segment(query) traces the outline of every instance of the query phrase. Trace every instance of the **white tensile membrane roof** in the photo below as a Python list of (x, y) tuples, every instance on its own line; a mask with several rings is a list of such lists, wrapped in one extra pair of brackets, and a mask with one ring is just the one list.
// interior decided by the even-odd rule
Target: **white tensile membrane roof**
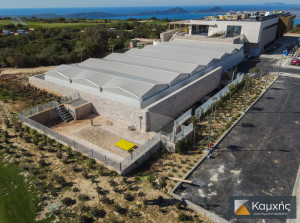
[(54, 78), (59, 81), (67, 82), (73, 84), (75, 89), (77, 85), (96, 90), (100, 92), (106, 92), (135, 100), (142, 101), (168, 88), (229, 56), (242, 47), (237, 44), (217, 44), (217, 47), (208, 42), (192, 43), (197, 41), (176, 41), (167, 43), (160, 43), (155, 46), (146, 46), (143, 50), (134, 49), (130, 50), (123, 54), (113, 53), (102, 59), (97, 59), (91, 58), (77, 65), (62, 65), (45, 73), (45, 78)]

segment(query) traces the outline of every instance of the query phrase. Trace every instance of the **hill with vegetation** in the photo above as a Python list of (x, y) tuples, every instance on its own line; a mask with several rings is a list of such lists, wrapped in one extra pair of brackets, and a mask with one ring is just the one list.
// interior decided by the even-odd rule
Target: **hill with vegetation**
[(139, 16), (156, 15), (160, 15), (181, 14), (186, 14), (191, 13), (181, 8), (177, 7), (176, 8), (172, 8), (167, 10), (159, 11), (152, 11), (137, 13), (120, 14), (116, 14), (100, 12), (89, 12), (75, 13), (63, 15), (58, 15), (54, 13), (45, 14), (27, 15), (12, 15), (9, 17), (15, 16), (29, 18), (33, 17), (38, 18), (48, 19), (53, 18), (63, 17), (67, 19), (73, 19), (84, 18), (88, 19), (105, 18), (115, 17), (130, 16)]
[(288, 6), (286, 4), (279, 2), (274, 2), (272, 3), (267, 3), (259, 5), (260, 6)]
[(218, 6), (214, 7), (212, 7), (208, 9), (201, 10), (197, 10), (197, 11), (191, 13), (207, 13), (222, 12), (228, 12), (228, 10), (226, 10)]

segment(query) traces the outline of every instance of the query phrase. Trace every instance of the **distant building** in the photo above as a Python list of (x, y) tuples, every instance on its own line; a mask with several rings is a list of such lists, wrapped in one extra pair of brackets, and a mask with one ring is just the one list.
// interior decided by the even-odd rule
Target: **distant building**
[[(251, 49), (254, 51), (261, 51), (267, 48), (275, 42), (275, 40), (282, 36), (293, 28), (294, 20), (296, 16), (289, 13), (278, 12), (254, 13), (240, 12), (236, 13), (227, 13), (227, 15), (221, 15), (213, 17), (206, 17), (202, 19), (188, 20), (184, 21), (170, 22), (169, 27), (174, 24), (174, 29), (180, 29), (183, 24), (185, 33), (179, 33), (173, 38), (178, 39), (188, 39), (204, 41), (235, 43), (244, 43), (244, 52), (249, 53)], [(162, 36), (163, 41), (168, 41), (170, 34), (164, 33)]]

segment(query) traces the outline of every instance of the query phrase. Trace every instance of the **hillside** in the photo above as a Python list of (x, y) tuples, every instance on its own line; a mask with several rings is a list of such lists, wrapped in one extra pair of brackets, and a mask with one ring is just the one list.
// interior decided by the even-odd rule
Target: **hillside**
[(177, 7), (176, 8), (172, 8), (167, 10), (159, 11), (153, 11), (137, 13), (132, 13), (124, 15), (125, 16), (137, 16), (154, 15), (160, 15), (177, 14), (186, 14), (191, 13), (181, 8)]
[(63, 17), (67, 19), (71, 19), (84, 18), (88, 19), (105, 18), (115, 17), (130, 16), (145, 16), (150, 15), (148, 16), (156, 15), (160, 15), (181, 14), (186, 14), (191, 13), (179, 7), (175, 7), (177, 8), (172, 8), (167, 10), (159, 11), (151, 11), (138, 13), (120, 14), (116, 14), (100, 12), (90, 12), (84, 13), (86, 12), (79, 13), (75, 13), (63, 15), (58, 15), (54, 13), (46, 14), (26, 15), (11, 15), (11, 17), (14, 16), (30, 18), (33, 17), (47, 19), (54, 18)]
[(59, 16), (62, 17), (63, 17), (67, 19), (71, 19), (71, 18), (73, 19), (82, 18), (91, 19), (98, 18), (102, 18), (115, 17), (120, 16), (122, 15), (108, 13), (98, 12), (91, 12), (87, 13), (75, 13)]
[(272, 3), (267, 3), (259, 5), (260, 6), (288, 6), (286, 4), (279, 2), (274, 2)]
[(208, 9), (201, 10), (197, 10), (197, 11), (191, 13), (206, 13), (221, 12), (228, 12), (228, 10), (225, 10), (218, 6), (214, 7), (212, 7)]

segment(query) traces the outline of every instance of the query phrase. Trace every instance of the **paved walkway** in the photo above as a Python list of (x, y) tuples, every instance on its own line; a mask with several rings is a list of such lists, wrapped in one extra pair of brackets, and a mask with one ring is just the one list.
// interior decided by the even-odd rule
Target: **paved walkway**
[[(277, 80), (273, 85), (240, 121), (224, 139), (214, 151), (211, 159), (206, 159), (192, 174), (187, 180), (193, 180), (194, 185), (183, 184), (183, 188), (175, 193), (199, 205), (202, 205), (205, 197), (210, 211), (228, 220), (228, 202), (229, 196), (289, 196), (293, 194), (296, 179), (300, 162), (300, 124), (296, 124), (296, 121), (300, 121), (300, 78), (295, 75), (284, 75)], [(266, 220), (263, 222), (280, 222), (282, 221)], [(252, 221), (250, 220), (244, 222), (258, 222), (257, 219)]]

